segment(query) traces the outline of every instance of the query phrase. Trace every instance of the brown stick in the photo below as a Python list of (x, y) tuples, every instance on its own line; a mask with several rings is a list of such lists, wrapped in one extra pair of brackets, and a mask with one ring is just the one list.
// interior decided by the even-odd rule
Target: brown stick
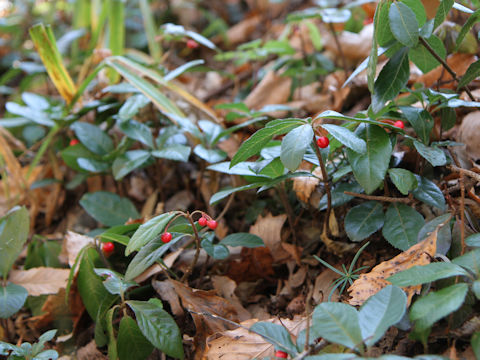
[(455, 165), (449, 165), (448, 167), (450, 170), (458, 172), (471, 178), (479, 182), (480, 182), (480, 174), (478, 174), (472, 171), (464, 169)]

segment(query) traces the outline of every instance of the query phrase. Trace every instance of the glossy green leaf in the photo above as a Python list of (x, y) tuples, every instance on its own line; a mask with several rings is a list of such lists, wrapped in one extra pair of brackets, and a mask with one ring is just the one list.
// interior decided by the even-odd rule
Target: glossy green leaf
[(468, 236), (465, 240), (465, 244), (468, 246), (475, 247), (480, 247), (480, 233), (479, 233)]
[(29, 108), (31, 107), (22, 106), (16, 103), (12, 102), (7, 102), (5, 106), (6, 109), (9, 113), (20, 116), (36, 123), (47, 126), (51, 127), (55, 125), (54, 121), (50, 119), (46, 113), (40, 110)]
[(435, 30), (439, 25), (443, 23), (443, 22), (446, 18), (454, 3), (454, 0), (441, 0), (435, 16), (434, 25)]
[(461, 79), (460, 80), (457, 89), (460, 89), (468, 84), (475, 79), (480, 76), (480, 60), (478, 60), (470, 65), (465, 73)]
[(358, 319), (363, 339), (367, 346), (372, 346), (383, 336), (390, 326), (394, 325), (402, 319), (407, 307), (407, 297), (403, 290), (395, 286), (388, 286), (384, 288), (368, 299), (361, 307), (358, 314)]
[(347, 148), (347, 157), (353, 171), (355, 177), (358, 182), (365, 190), (369, 194), (378, 188), (383, 181), (389, 164), (392, 151), (392, 145), (387, 133), (380, 127), (373, 125), (366, 125), (362, 124), (357, 129), (355, 134), (366, 142), (367, 149), (366, 153), (360, 154)]
[(480, 272), (480, 249), (475, 249), (473, 250), (468, 252), (461, 256), (457, 257), (452, 260), (452, 263), (462, 266), (462, 267), (467, 269), (473, 273), (478, 275)]
[(415, 13), (408, 6), (401, 2), (394, 2), (390, 7), (389, 14), (390, 28), (394, 36), (399, 42), (408, 47), (413, 47), (417, 44), (418, 40), (419, 32), (418, 30), (419, 26)]
[(382, 233), (386, 240), (392, 245), (400, 250), (404, 251), (417, 243), (417, 234), (424, 224), (423, 216), (414, 209), (404, 204), (398, 203), (392, 203), (389, 207), (385, 215), (385, 221)]
[(132, 281), (124, 280), (122, 275), (112, 270), (103, 268), (95, 268), (94, 271), (97, 275), (101, 277), (105, 277), (103, 283), (108, 292), (115, 295), (123, 295), (129, 288), (137, 286), (138, 284)]
[(438, 166), (442, 166), (446, 164), (447, 160), (445, 154), (443, 150), (437, 147), (431, 146), (429, 147), (418, 141), (414, 141), (414, 145), (419, 154), (429, 162), (434, 167)]
[(380, 202), (372, 201), (366, 202), (351, 208), (346, 215), (344, 224), (345, 226), (345, 230), (350, 240), (358, 242), (363, 240), (381, 228), (384, 224), (384, 219), (383, 206)]
[(113, 327), (113, 323), (115, 312), (118, 306), (114, 306), (107, 311), (105, 318), (105, 320), (108, 338), (108, 355), (109, 359), (116, 359), (118, 358), (117, 349), (117, 340), (115, 336), (115, 331)]
[(129, 300), (125, 303), (134, 311), (138, 325), (145, 338), (152, 344), (167, 355), (179, 359), (184, 359), (184, 353), (181, 333), (173, 318), (164, 310), (154, 303), (149, 302)]
[(428, 328), (434, 324), (435, 322), (457, 310), (463, 303), (468, 290), (468, 285), (464, 283), (461, 283), (452, 285), (435, 292), (431, 292), (427, 295), (420, 298), (412, 305), (410, 312), (410, 320), (415, 322), (415, 328), (420, 330)]
[(390, 28), (389, 19), (389, 13), (391, 5), (394, 2), (391, 0), (386, 0), (378, 3), (376, 11), (374, 18), (375, 33), (375, 37), (377, 41), (379, 46), (386, 46), (396, 39), (395, 38)]
[(30, 219), (28, 210), (24, 207), (18, 207), (13, 209), (6, 215), (0, 219), (0, 278), (6, 278), (11, 268), (23, 249), (28, 237), (30, 224)]
[(118, 124), (118, 126), (122, 132), (124, 132), (126, 136), (132, 139), (136, 140), (146, 145), (151, 148), (154, 147), (152, 134), (151, 133), (151, 129), (146, 125), (137, 121), (133, 120), (128, 120)]
[(112, 165), (112, 172), (114, 176), (115, 180), (119, 180), (131, 172), (143, 166), (151, 157), (150, 152), (145, 150), (133, 150), (125, 152), (123, 155), (117, 157), (114, 161)]
[(388, 170), (390, 178), (399, 191), (404, 195), (408, 195), (409, 191), (416, 189), (418, 185), (417, 179), (413, 173), (405, 169), (397, 168), (392, 168)]
[(117, 338), (117, 349), (119, 360), (145, 360), (150, 355), (154, 348), (152, 344), (148, 341), (142, 333), (135, 320), (129, 316), (124, 316), (120, 322)]
[(19, 285), (9, 283), (5, 286), (0, 286), (0, 318), (5, 319), (10, 317), (20, 310), (23, 306), (28, 296), (27, 290), (23, 287)]
[(96, 220), (101, 223), (108, 226), (123, 225), (127, 220), (140, 218), (140, 215), (133, 204), (129, 199), (121, 197), (113, 193), (100, 191), (93, 193), (87, 193), (80, 199), (80, 205), (84, 208), (86, 212)]
[(310, 124), (306, 124), (297, 127), (289, 132), (282, 140), (280, 159), (286, 168), (293, 172), (297, 169), (302, 161), (307, 149), (310, 145), (314, 135), (313, 129)]
[(174, 145), (169, 145), (164, 148), (157, 150), (151, 151), (151, 155), (158, 158), (162, 158), (170, 160), (178, 161), (187, 162), (191, 152), (191, 148), (188, 146), (177, 144), (172, 144)]
[(304, 121), (297, 119), (282, 119), (272, 121), (265, 126), (264, 128), (259, 130), (255, 133), (241, 145), (237, 152), (231, 160), (230, 167), (232, 167), (237, 164), (246, 160), (252, 156), (257, 154), (275, 135), (279, 135), (287, 133), (297, 127), (304, 125)]
[(418, 187), (411, 192), (415, 198), (429, 205), (439, 208), (440, 210), (444, 210), (446, 206), (444, 196), (442, 192), (434, 182), (418, 175), (415, 175), (418, 183)]
[(287, 352), (290, 356), (295, 356), (299, 353), (297, 349), (291, 338), (289, 331), (285, 327), (281, 325), (268, 322), (257, 322), (250, 327), (250, 331), (251, 331), (261, 336), (269, 342), (275, 346), (275, 349)]
[(124, 103), (119, 110), (117, 115), (120, 122), (128, 121), (134, 117), (138, 112), (142, 108), (147, 105), (150, 101), (147, 97), (142, 94), (135, 94), (127, 98), (128, 99)]
[(230, 253), (228, 249), (225, 245), (221, 244), (213, 244), (212, 240), (208, 238), (206, 238), (201, 241), (201, 246), (205, 251), (208, 255), (215, 259), (220, 260), (221, 260), (225, 259), (229, 257)]
[(362, 334), (359, 322), (358, 314), (355, 308), (349, 305), (341, 303), (324, 302), (315, 307), (312, 317), (312, 321), (311, 336), (318, 337), (322, 337), (327, 340), (342, 345), (351, 349), (357, 349), (362, 343)]
[(79, 121), (71, 125), (71, 129), (75, 132), (76, 137), (80, 140), (81, 143), (94, 153), (100, 155), (105, 155), (113, 151), (114, 147), (113, 142), (109, 136), (102, 130), (99, 127), (89, 123)]
[(210, 163), (217, 163), (222, 161), (226, 159), (227, 158), (227, 154), (223, 151), (219, 149), (209, 149), (204, 146), (201, 143), (194, 148), (194, 154), (198, 156), (204, 160)]
[[(440, 65), (440, 62), (428, 51), (426, 47), (419, 43), (414, 47), (410, 50), (409, 55), (410, 59), (423, 73), (427, 73), (435, 68)], [(438, 55), (444, 60), (446, 56), (446, 50), (444, 44), (437, 36), (433, 35), (426, 39), (425, 40)]]
[[(359, 193), (363, 192), (362, 187), (357, 183), (344, 183), (340, 183), (332, 189), (331, 194), (332, 208), (343, 205), (354, 199), (354, 196), (343, 193), (347, 191)], [(327, 209), (328, 199), (326, 193), (320, 200), (318, 208), (322, 211)]]
[(266, 246), (263, 241), (259, 236), (253, 234), (247, 233), (235, 233), (227, 236), (221, 240), (220, 244), (227, 246), (238, 247), (238, 246), (242, 247), (253, 248)]
[(480, 331), (477, 331), (472, 335), (471, 342), (472, 349), (477, 359), (480, 358)]
[(390, 276), (387, 280), (393, 284), (400, 287), (413, 286), (427, 283), (455, 276), (467, 276), (468, 272), (461, 267), (452, 263), (440, 262), (421, 266), (414, 266), (408, 269)]
[(330, 124), (325, 124), (321, 126), (330, 133), (330, 135), (336, 139), (341, 143), (350, 149), (358, 153), (363, 154), (365, 153), (367, 148), (366, 143), (363, 139), (359, 138), (356, 134), (349, 130), (344, 127), (336, 125)]
[[(372, 96), (372, 109), (374, 113), (378, 113), (384, 106), (387, 101), (394, 99), (407, 83), (410, 73), (408, 57), (408, 48), (403, 48), (396, 52), (383, 68), (375, 82), (374, 89)], [(393, 8), (396, 5), (392, 5)]]
[(165, 227), (170, 221), (178, 212), (169, 212), (157, 216), (151, 219), (140, 226), (134, 234), (131, 239), (124, 253), (128, 256), (131, 253), (140, 249), (144, 245), (151, 241), (163, 231)]
[(431, 115), (427, 111), (420, 108), (401, 106), (400, 108), (406, 118), (422, 141), (423, 143), (428, 144), (430, 140), (430, 134), (432, 130), (434, 125), (434, 121)]
[(104, 286), (100, 277), (94, 273), (95, 263), (99, 261), (99, 256), (95, 249), (91, 248), (86, 250), (80, 262), (77, 279), (78, 290), (87, 311), (92, 319), (96, 319), (98, 314), (103, 314), (112, 304), (112, 303), (118, 297), (109, 293)]
[(427, 19), (426, 11), (422, 2), (417, 0), (401, 0), (401, 2), (408, 6), (414, 13), (418, 23), (418, 27), (421, 27), (426, 23)]

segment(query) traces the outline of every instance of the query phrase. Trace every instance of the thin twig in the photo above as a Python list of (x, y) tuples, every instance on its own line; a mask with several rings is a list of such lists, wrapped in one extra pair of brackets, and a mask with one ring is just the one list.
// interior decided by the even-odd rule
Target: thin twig
[[(447, 71), (448, 71), (454, 80), (459, 83), (460, 81), (457, 75), (444, 59), (437, 54), (436, 52), (424, 38), (420, 36), (419, 39), (420, 43), (434, 56), (436, 60), (440, 62), (445, 69)], [(467, 86), (463, 86), (466, 92), (472, 101), (476, 101), (473, 95), (470, 90)]]
[(343, 52), (342, 47), (339, 40), (333, 25), (333, 23), (328, 23), (330, 30), (331, 31), (340, 56), (342, 62), (342, 66), (345, 72), (345, 80), (347, 77), (347, 69), (348, 69), (345, 56)]
[(316, 354), (318, 352), (323, 348), (328, 345), (328, 342), (325, 340), (323, 339), (320, 341), (315, 345), (304, 351), (296, 356), (293, 360), (302, 360), (308, 356), (312, 354)]
[(412, 202), (414, 200), (413, 199), (409, 197), (405, 198), (398, 198), (383, 196), (377, 196), (361, 194), (353, 192), (348, 191), (344, 191), (344, 194), (364, 199), (368, 200), (372, 200), (388, 202), (394, 203), (397, 202), (408, 204)]
[(200, 238), (196, 227), (195, 224), (192, 219), (190, 214), (187, 214), (186, 218), (188, 219), (191, 225), (194, 232), (195, 241), (196, 245), (196, 250), (193, 261), (192, 262), (189, 269), (185, 272), (181, 279), (181, 283), (182, 282), (186, 281), (189, 275), (193, 272), (194, 268), (195, 267), (199, 257), (201, 244), (200, 243)]
[(329, 225), (328, 227), (329, 222), (332, 204), (330, 184), (329, 185), (328, 175), (322, 156), (318, 147), (316, 143), (315, 144), (314, 142), (313, 147), (318, 158), (322, 174), (323, 181), (327, 196), (327, 205), (326, 216), (324, 224), (324, 229), (323, 229), (326, 236), (327, 237), (328, 237), (329, 231)]
[(450, 170), (458, 172), (471, 178), (479, 182), (480, 182), (480, 174), (474, 172), (470, 170), (464, 169), (455, 165), (449, 165), (448, 167)]

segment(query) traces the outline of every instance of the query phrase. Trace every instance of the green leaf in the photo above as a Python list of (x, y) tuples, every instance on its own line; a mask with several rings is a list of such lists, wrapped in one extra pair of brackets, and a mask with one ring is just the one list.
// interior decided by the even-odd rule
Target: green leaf
[(20, 116), (27, 119), (39, 124), (51, 127), (55, 125), (54, 121), (50, 119), (46, 113), (42, 111), (28, 107), (19, 105), (19, 104), (12, 102), (7, 102), (5, 106), (6, 109), (9, 113)]
[[(381, 71), (375, 83), (372, 98), (372, 109), (374, 113), (378, 113), (384, 106), (386, 102), (395, 98), (403, 87), (406, 85), (409, 78), (410, 73), (408, 57), (408, 48), (403, 48), (396, 52)], [(393, 8), (396, 5), (392, 5)]]
[(126, 281), (134, 279), (140, 275), (163, 256), (164, 254), (184, 237), (184, 234), (172, 234), (173, 236), (172, 240), (166, 244), (162, 242), (160, 236), (155, 237), (155, 238), (144, 245), (135, 256), (129, 264), (126, 271), (125, 276)]
[(117, 349), (119, 360), (145, 360), (150, 355), (154, 348), (152, 344), (148, 341), (142, 333), (135, 320), (129, 316), (124, 316), (120, 322), (117, 338)]
[(100, 161), (90, 158), (77, 158), (77, 163), (79, 167), (83, 170), (93, 173), (98, 173), (105, 172), (111, 167), (108, 163)]
[[(348, 195), (343, 192), (347, 191), (359, 193), (363, 192), (362, 188), (359, 184), (355, 182), (356, 183), (339, 183), (331, 192), (332, 208), (348, 203), (350, 200), (354, 199), (354, 196)], [(326, 193), (321, 199), (318, 206), (319, 210), (323, 211), (327, 209), (328, 201)]]
[(405, 287), (428, 283), (442, 279), (457, 276), (468, 276), (468, 272), (460, 266), (451, 263), (441, 262), (420, 266), (414, 266), (408, 269), (395, 274), (386, 279), (396, 286)]
[(478, 77), (480, 76), (480, 60), (478, 60), (470, 65), (465, 73), (460, 80), (457, 88), (458, 90), (467, 85), (472, 81)]
[(444, 196), (441, 190), (437, 187), (435, 183), (431, 181), (424, 177), (418, 175), (414, 175), (417, 179), (418, 183), (418, 187), (411, 192), (415, 198), (429, 205), (436, 207), (441, 210), (445, 210), (446, 205)]
[(238, 247), (238, 246), (242, 247), (253, 248), (266, 246), (263, 241), (259, 236), (253, 234), (247, 233), (235, 233), (227, 236), (221, 240), (220, 244), (227, 246)]
[(418, 40), (419, 32), (418, 30), (419, 26), (415, 13), (408, 6), (401, 2), (394, 2), (391, 6), (389, 12), (390, 28), (394, 36), (399, 42), (408, 47), (413, 47), (417, 44)]
[(442, 166), (446, 164), (447, 160), (445, 154), (443, 150), (437, 147), (429, 147), (418, 141), (414, 141), (414, 145), (419, 154), (429, 162), (434, 167), (438, 166)]
[(103, 268), (95, 268), (94, 271), (98, 276), (102, 277), (106, 277), (103, 283), (108, 292), (115, 295), (123, 295), (129, 288), (137, 286), (138, 284), (132, 281), (124, 280), (122, 275), (112, 270)]
[[(414, 47), (410, 50), (409, 55), (410, 59), (423, 73), (427, 73), (435, 68), (441, 64), (426, 48), (426, 47), (419, 43)], [(435, 35), (431, 35), (426, 41), (435, 51), (443, 60), (446, 56), (446, 50), (444, 45), (442, 41)]]
[(391, 5), (394, 2), (391, 0), (387, 0), (385, 1), (381, 1), (377, 6), (376, 12), (374, 18), (375, 33), (375, 37), (379, 45), (383, 47), (389, 45), (395, 38), (390, 28), (389, 19), (389, 12)]
[(421, 1), (415, 0), (401, 0), (401, 2), (408, 6), (414, 13), (418, 23), (418, 27), (422, 27), (426, 22), (427, 21), (427, 17), (426, 12), (424, 6)]
[(285, 167), (291, 171), (296, 171), (302, 161), (304, 156), (307, 149), (310, 145), (313, 138), (314, 134), (311, 124), (304, 124), (306, 125), (299, 126), (292, 130), (283, 138), (281, 146), (281, 153), (280, 158)]
[(366, 152), (367, 147), (365, 141), (357, 136), (353, 132), (349, 130), (344, 127), (331, 124), (326, 124), (321, 126), (330, 133), (329, 134), (341, 143), (350, 149), (358, 153), (363, 154)]
[(343, 303), (324, 302), (318, 305), (314, 310), (312, 317), (312, 321), (311, 336), (316, 338), (321, 337), (329, 341), (342, 345), (351, 349), (357, 349), (362, 343), (362, 335), (357, 310), (353, 307)]
[(191, 152), (191, 148), (188, 146), (177, 144), (170, 144), (164, 148), (157, 150), (151, 151), (151, 155), (158, 158), (162, 158), (170, 160), (178, 161), (187, 162)]
[(430, 140), (430, 134), (432, 130), (434, 125), (434, 121), (431, 115), (425, 110), (413, 107), (401, 106), (400, 108), (408, 121), (412, 126), (417, 134), (423, 142), (423, 143), (428, 144)]
[(184, 354), (181, 333), (173, 318), (164, 310), (155, 304), (148, 302), (131, 300), (126, 302), (135, 314), (139, 328), (143, 334), (150, 342), (152, 344), (167, 355), (179, 359), (184, 359)]
[[(456, 42), (456, 46), (455, 50), (458, 51), (458, 49), (465, 37), (470, 31), (474, 24), (477, 23), (480, 16), (480, 9), (479, 9), (474, 12), (474, 13), (470, 15), (465, 23), (457, 37)], [(459, 88), (461, 87), (460, 85)]]
[(136, 94), (127, 98), (125, 102), (121, 107), (118, 112), (117, 116), (121, 123), (129, 120), (133, 118), (138, 112), (142, 108), (147, 105), (150, 101), (147, 97), (142, 94)]
[(480, 247), (480, 233), (479, 233), (468, 236), (465, 240), (465, 244), (468, 246), (475, 247)]
[(164, 213), (151, 219), (139, 227), (132, 237), (125, 251), (125, 255), (129, 256), (128, 255), (135, 251), (139, 250), (142, 246), (146, 244), (152, 240), (163, 231), (165, 227), (172, 219), (178, 212), (173, 211), (173, 212)]
[(417, 243), (417, 234), (424, 224), (424, 220), (421, 214), (412, 208), (404, 204), (396, 203), (392, 203), (387, 210), (385, 217), (385, 222), (382, 233), (386, 240), (395, 247), (403, 251), (404, 251)]
[(122, 132), (124, 132), (126, 136), (132, 139), (136, 140), (146, 145), (151, 148), (154, 147), (152, 134), (151, 133), (151, 129), (146, 125), (137, 121), (133, 120), (130, 120), (119, 123), (118, 122), (118, 126)]
[(84, 208), (86, 212), (96, 220), (101, 223), (108, 226), (123, 225), (127, 220), (140, 218), (140, 215), (133, 204), (129, 199), (121, 197), (113, 193), (100, 191), (93, 193), (87, 193), (80, 199), (80, 205)]
[(366, 142), (367, 150), (365, 154), (360, 154), (347, 148), (347, 158), (352, 167), (353, 172), (355, 177), (358, 182), (365, 190), (369, 194), (376, 190), (383, 181), (388, 167), (392, 150), (392, 145), (387, 133), (380, 127), (373, 125), (365, 125), (361, 124), (356, 130), (355, 134)]
[(418, 185), (417, 179), (413, 173), (405, 169), (397, 168), (392, 168), (388, 170), (388, 172), (390, 177), (392, 181), (400, 192), (404, 195), (408, 195), (409, 191), (416, 189)]
[(30, 224), (30, 219), (28, 210), (24, 207), (18, 207), (13, 209), (5, 216), (0, 219), (0, 277), (6, 278), (11, 268), (23, 249), (28, 236)]
[(471, 341), (471, 345), (476, 358), (480, 358), (480, 332), (478, 331), (476, 331), (472, 336)]
[(108, 338), (108, 358), (111, 359), (117, 359), (117, 341), (115, 336), (115, 332), (113, 326), (113, 318), (116, 310), (118, 306), (114, 306), (108, 310), (105, 317), (105, 321), (107, 330)]
[(202, 145), (203, 144), (198, 144), (194, 149), (194, 154), (195, 154), (204, 160), (210, 163), (217, 163), (226, 159), (227, 158), (227, 154), (223, 151), (219, 149), (209, 149)]
[(110, 137), (102, 130), (99, 127), (89, 123), (83, 122), (77, 122), (70, 126), (75, 133), (75, 134), (82, 144), (86, 146), (89, 150), (96, 154), (101, 155), (105, 155), (113, 151), (114, 147), (113, 143)]
[(478, 275), (480, 272), (480, 249), (475, 249), (473, 250), (468, 252), (461, 256), (457, 257), (452, 260), (452, 263), (462, 266), (462, 267), (467, 269), (473, 273)]
[(287, 353), (293, 357), (297, 355), (298, 351), (296, 347), (291, 338), (289, 331), (285, 327), (281, 325), (268, 322), (257, 322), (250, 327), (250, 331), (251, 331), (261, 336), (274, 345), (275, 349), (287, 352)]
[(149, 160), (151, 156), (150, 152), (145, 150), (132, 150), (126, 152), (115, 159), (112, 165), (112, 172), (114, 176), (115, 180), (119, 180), (134, 170), (139, 168)]
[(434, 25), (435, 30), (439, 25), (443, 23), (443, 22), (446, 18), (448, 13), (452, 7), (454, 3), (454, 0), (441, 0), (435, 16)]
[(425, 329), (430, 327), (437, 321), (460, 308), (463, 303), (468, 290), (468, 285), (464, 283), (459, 283), (435, 292), (431, 292), (427, 295), (420, 298), (412, 305), (410, 312), (410, 320), (415, 322), (415, 328), (419, 330)]
[(363, 339), (367, 346), (372, 346), (383, 336), (390, 326), (394, 325), (402, 319), (407, 307), (407, 295), (398, 287), (389, 285), (384, 288), (368, 299), (362, 306), (358, 314), (358, 319)]
[(81, 260), (78, 272), (77, 281), (78, 289), (84, 305), (88, 313), (92, 319), (96, 319), (98, 313), (103, 314), (110, 307), (117, 297), (117, 296), (110, 294), (105, 288), (100, 277), (94, 273), (95, 263), (100, 259), (95, 249), (91, 248), (86, 250), (82, 259)]
[(221, 260), (225, 259), (229, 257), (230, 253), (228, 249), (225, 245), (221, 244), (213, 244), (212, 239), (206, 238), (201, 241), (201, 247), (205, 250), (208, 255), (215, 259)]
[(350, 240), (358, 242), (363, 240), (381, 228), (384, 224), (384, 219), (383, 206), (380, 202), (372, 201), (368, 201), (350, 209), (345, 218), (345, 230)]
[(19, 285), (9, 283), (5, 286), (0, 286), (0, 318), (6, 319), (10, 317), (20, 310), (23, 306), (28, 296), (28, 293), (26, 289)]
[(282, 119), (272, 121), (265, 126), (264, 128), (259, 130), (255, 133), (241, 145), (239, 149), (232, 159), (230, 165), (232, 167), (237, 164), (246, 160), (252, 156), (257, 154), (272, 138), (273, 136), (287, 133), (295, 128), (305, 124), (303, 120), (295, 119)]

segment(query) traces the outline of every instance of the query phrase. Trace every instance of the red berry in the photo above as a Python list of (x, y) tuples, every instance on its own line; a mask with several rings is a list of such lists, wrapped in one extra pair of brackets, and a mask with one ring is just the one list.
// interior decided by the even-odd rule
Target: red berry
[(107, 243), (103, 243), (102, 249), (105, 255), (109, 255), (114, 251), (115, 247), (115, 245), (111, 242), (105, 242)]
[(77, 139), (72, 139), (69, 144), (71, 146), (77, 145), (79, 142), (79, 140)]
[(207, 225), (210, 229), (214, 230), (216, 229), (218, 225), (217, 221), (213, 220), (209, 220), (208, 222), (207, 220)]
[(199, 45), (196, 41), (192, 39), (188, 39), (186, 43), (186, 46), (190, 49), (195, 49), (199, 47)]
[(166, 232), (162, 234), (161, 238), (162, 242), (167, 243), (171, 241), (172, 239), (172, 234), (168, 232)]
[(404, 129), (404, 125), (403, 121), (399, 120), (395, 122), (394, 125), (396, 127), (401, 128), (399, 129)]
[(201, 217), (198, 221), (199, 225), (203, 227), (206, 226), (208, 221), (207, 220), (205, 217)]
[(286, 352), (279, 350), (277, 350), (275, 354), (275, 357), (280, 358), (284, 358), (284, 359), (288, 358), (288, 354)]
[(317, 139), (317, 144), (319, 148), (324, 148), (328, 147), (329, 143), (329, 139), (327, 137), (323, 136)]

